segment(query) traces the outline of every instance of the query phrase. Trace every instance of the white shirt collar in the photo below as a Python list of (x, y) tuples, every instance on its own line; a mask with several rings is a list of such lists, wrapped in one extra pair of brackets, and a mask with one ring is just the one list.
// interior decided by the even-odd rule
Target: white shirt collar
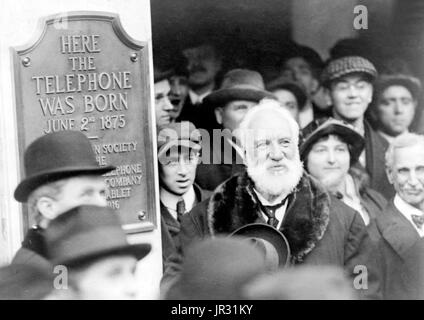
[(366, 209), (362, 206), (360, 197), (359, 197), (357, 189), (354, 181), (351, 175), (347, 173), (345, 180), (345, 191), (344, 189), (342, 201), (349, 206), (354, 209), (359, 213), (365, 224), (366, 225), (368, 225), (370, 221), (370, 218), (368, 213)]
[[(255, 190), (257, 189), (253, 189), (262, 205), (267, 206), (271, 206), (276, 205), (282, 202), (286, 196), (284, 195), (278, 198), (272, 203), (271, 203), (264, 198), (260, 193)], [(280, 229), (281, 226), (284, 218), (287, 207), (287, 205), (288, 201), (285, 201), (284, 205), (283, 205), (278, 209), (276, 210), (275, 215), (279, 222), (276, 229)], [(268, 216), (264, 214), (266, 213), (261, 212), (263, 217), (264, 217), (265, 221), (268, 221)]]
[[(177, 219), (177, 213), (176, 209), (177, 203), (180, 199), (181, 197), (171, 193), (162, 187), (160, 189), (160, 199), (162, 203), (168, 210), (175, 219)], [(195, 203), (196, 199), (196, 196), (193, 185), (182, 197), (184, 201), (185, 203), (186, 212), (189, 212), (193, 207)]]
[[(385, 139), (390, 143), (394, 142), (393, 141), (396, 137), (391, 136), (387, 134), (380, 130), (378, 130), (378, 133)], [(407, 129), (405, 132), (400, 134), (401, 135), (402, 135), (409, 132)]]
[(424, 213), (420, 210), (412, 206), (408, 203), (403, 200), (398, 194), (396, 194), (394, 200), (394, 204), (395, 206), (405, 217), (413, 226), (420, 236), (420, 237), (424, 237), (424, 225), (420, 230), (412, 220), (412, 215), (423, 215)]
[(212, 90), (207, 91), (204, 93), (200, 95), (199, 95), (190, 89), (188, 93), (191, 101), (193, 105), (197, 104), (202, 103), (204, 98), (212, 92)]
[(306, 105), (305, 108), (300, 111), (299, 112), (298, 118), (299, 120), (299, 126), (302, 128), (306, 127), (308, 124), (314, 120), (314, 117), (312, 105), (310, 103)]

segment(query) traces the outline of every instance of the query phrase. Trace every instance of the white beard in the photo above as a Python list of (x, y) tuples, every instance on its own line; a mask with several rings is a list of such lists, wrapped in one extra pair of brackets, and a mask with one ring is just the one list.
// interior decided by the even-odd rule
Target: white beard
[(276, 198), (284, 194), (285, 195), (292, 193), (298, 184), (303, 174), (303, 164), (297, 156), (294, 160), (283, 160), (279, 163), (283, 163), (287, 167), (287, 171), (280, 173), (270, 173), (267, 169), (267, 162), (256, 164), (248, 163), (251, 161), (247, 161), (247, 172), (250, 178), (253, 180), (256, 190), (266, 198)]

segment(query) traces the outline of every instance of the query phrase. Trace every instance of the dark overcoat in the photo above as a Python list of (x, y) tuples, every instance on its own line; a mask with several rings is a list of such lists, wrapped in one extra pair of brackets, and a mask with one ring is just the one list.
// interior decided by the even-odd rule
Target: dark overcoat
[[(179, 238), (180, 227), (180, 223), (174, 218), (166, 207), (160, 202), (161, 216), (161, 229), (162, 249), (162, 253), (163, 261), (166, 261), (167, 258), (180, 247)], [(201, 189), (198, 185), (194, 184), (193, 186), (195, 191), (197, 204), (205, 200), (210, 196), (211, 192)]]
[(377, 219), (377, 226), (382, 236), (382, 240), (379, 244), (379, 251), (381, 255), (382, 264), (383, 288), (383, 299), (413, 299), (424, 298), (422, 295), (424, 284), (423, 278), (424, 258), (424, 249), (423, 240), (413, 226), (399, 210), (395, 206), (393, 201), (389, 201), (384, 214)]
[[(381, 297), (380, 288), (378, 260), (375, 256), (375, 245), (370, 238), (365, 225), (358, 213), (331, 195), (313, 178), (305, 173), (295, 191), (288, 198), (289, 203), (280, 230), (286, 237), (289, 243), (292, 255), (291, 260), (292, 264), (331, 265), (342, 266), (353, 279), (359, 272), (358, 266), (365, 266), (368, 274), (368, 290), (358, 290), (360, 296), (373, 299)], [(247, 174), (243, 173), (235, 176), (219, 186), (214, 192), (210, 199), (199, 204), (187, 215), (183, 217), (180, 235), (182, 251), (194, 241), (200, 238), (216, 235), (229, 234), (244, 225), (256, 222), (265, 222), (253, 194), (252, 183)]]

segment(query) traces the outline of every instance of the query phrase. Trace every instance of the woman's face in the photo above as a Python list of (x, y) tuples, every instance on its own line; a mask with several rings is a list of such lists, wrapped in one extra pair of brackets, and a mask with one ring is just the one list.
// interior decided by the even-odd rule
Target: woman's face
[(350, 155), (348, 146), (345, 142), (341, 141), (339, 137), (335, 135), (330, 135), (321, 139), (316, 142), (311, 149), (307, 157), (307, 168), (308, 172), (322, 183), (330, 190), (335, 190), (345, 178), (348, 172), (350, 165)]

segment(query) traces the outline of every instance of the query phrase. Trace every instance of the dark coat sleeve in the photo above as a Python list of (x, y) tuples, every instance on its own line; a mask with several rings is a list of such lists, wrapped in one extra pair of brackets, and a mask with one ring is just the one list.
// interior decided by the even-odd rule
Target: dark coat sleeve
[(377, 250), (376, 245), (371, 239), (364, 224), (362, 218), (356, 213), (355, 216), (350, 226), (345, 246), (345, 255), (344, 259), (345, 263), (345, 269), (352, 276), (354, 289), (356, 289), (360, 298), (365, 299), (381, 299), (381, 273), (379, 259), (376, 254)]
[(205, 200), (200, 203), (196, 206), (187, 214), (183, 216), (181, 223), (181, 228), (179, 236), (182, 252), (194, 241), (205, 237), (210, 235), (207, 224), (207, 207), (210, 200)]

